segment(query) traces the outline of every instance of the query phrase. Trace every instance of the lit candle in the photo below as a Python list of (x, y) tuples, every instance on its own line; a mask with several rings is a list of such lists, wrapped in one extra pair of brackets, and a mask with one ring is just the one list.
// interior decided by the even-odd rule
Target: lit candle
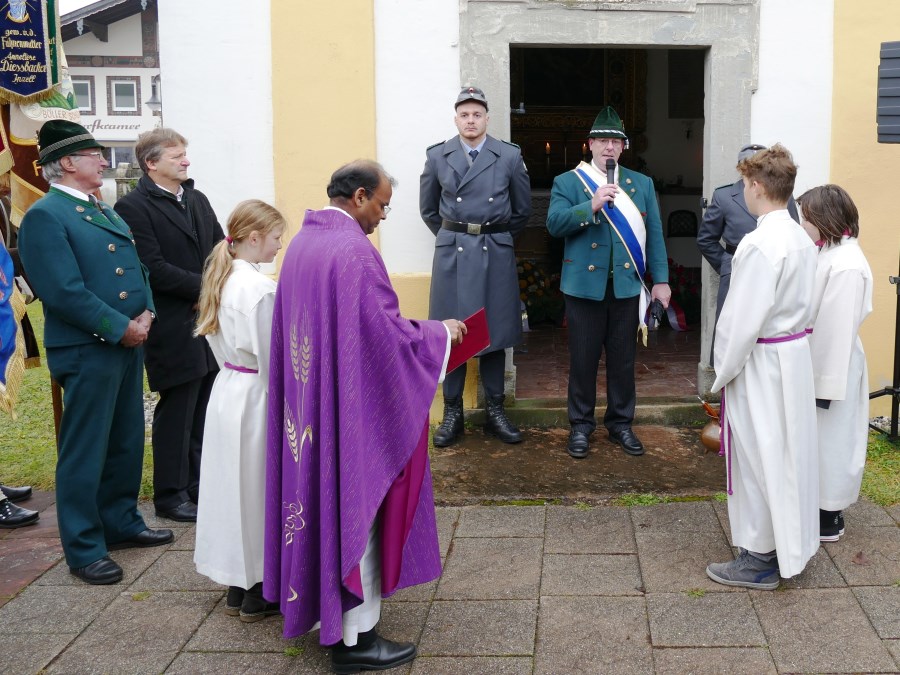
[(587, 153), (587, 147), (586, 143), (583, 143), (582, 148), (582, 155), (586, 155)]
[(545, 146), (545, 154), (549, 156), (551, 152), (551, 149), (550, 144), (548, 141)]

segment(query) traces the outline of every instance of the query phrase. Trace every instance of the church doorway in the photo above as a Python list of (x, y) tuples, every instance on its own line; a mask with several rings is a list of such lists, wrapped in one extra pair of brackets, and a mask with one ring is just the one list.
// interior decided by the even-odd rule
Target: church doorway
[[(612, 104), (623, 120), (631, 143), (620, 159), (622, 165), (653, 177), (670, 266), (670, 282), (680, 314), (665, 318), (658, 330), (651, 332), (646, 347), (639, 344), (636, 367), (638, 396), (641, 401), (692, 399), (697, 391), (697, 365), (701, 360), (701, 257), (694, 242), (703, 211), (704, 159), (704, 65), (708, 50), (700, 47), (688, 49), (509, 45), (510, 137), (521, 148), (531, 179), (533, 215), (516, 244), (522, 301), (528, 329), (523, 344), (515, 351), (516, 399), (565, 400), (568, 375), (568, 354), (563, 297), (559, 290), (563, 242), (550, 236), (545, 225), (553, 177), (591, 159), (586, 136), (599, 109)], [(605, 373), (602, 361), (597, 386), (601, 400), (605, 393)]]

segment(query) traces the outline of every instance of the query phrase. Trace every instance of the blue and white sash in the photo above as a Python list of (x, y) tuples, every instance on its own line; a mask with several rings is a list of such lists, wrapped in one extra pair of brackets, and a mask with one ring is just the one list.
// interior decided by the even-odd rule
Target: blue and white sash
[[(639, 324), (643, 343), (646, 347), (647, 337), (646, 315), (650, 300), (650, 293), (643, 280), (646, 269), (645, 257), (646, 247), (646, 227), (640, 211), (624, 190), (619, 190), (613, 203), (606, 202), (601, 211), (615, 234), (622, 242), (641, 283), (641, 290), (639, 308)], [(606, 178), (591, 164), (582, 161), (573, 171), (592, 196), (600, 186), (606, 184)]]

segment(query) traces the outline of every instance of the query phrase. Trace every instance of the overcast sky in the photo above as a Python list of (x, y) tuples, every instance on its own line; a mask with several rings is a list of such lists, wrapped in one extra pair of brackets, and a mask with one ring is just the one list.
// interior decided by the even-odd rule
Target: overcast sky
[(71, 12), (82, 8), (96, 1), (97, 0), (59, 0), (58, 5), (60, 17)]

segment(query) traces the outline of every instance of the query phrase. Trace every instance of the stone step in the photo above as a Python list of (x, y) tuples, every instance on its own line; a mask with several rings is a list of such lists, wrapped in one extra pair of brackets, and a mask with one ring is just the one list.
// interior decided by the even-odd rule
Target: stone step
[[(635, 418), (635, 425), (648, 424), (685, 427), (702, 426), (708, 422), (709, 418), (698, 400), (694, 399), (669, 399), (643, 402), (636, 405)], [(567, 429), (569, 425), (565, 399), (519, 399), (512, 405), (506, 405), (507, 416), (515, 425), (549, 428), (558, 427)], [(480, 409), (466, 410), (466, 420), (474, 425), (484, 424), (484, 410)], [(602, 416), (606, 401), (598, 401), (597, 408), (598, 423), (602, 423)], [(434, 421), (439, 424), (439, 419)]]

